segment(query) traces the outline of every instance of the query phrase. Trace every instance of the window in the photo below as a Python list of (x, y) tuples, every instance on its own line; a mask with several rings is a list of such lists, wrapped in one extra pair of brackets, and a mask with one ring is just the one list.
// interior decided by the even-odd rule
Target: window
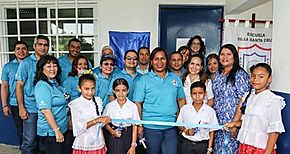
[(6, 63), (14, 58), (13, 50), (13, 46), (16, 41), (21, 40), (25, 41), (28, 45), (30, 52), (33, 53), (33, 48), (32, 48), (34, 37), (39, 34), (42, 34), (48, 36), (50, 40), (50, 45), (49, 52), (57, 57), (61, 56), (66, 53), (68, 53), (67, 44), (71, 38), (76, 37), (82, 41), (82, 49), (81, 53), (87, 57), (94, 65), (97, 60), (97, 48), (99, 36), (98, 25), (98, 1), (94, 0), (35, 0), (34, 1), (30, 0), (11, 0), (6, 2), (1, 0), (0, 5), (0, 51), (1, 67)]

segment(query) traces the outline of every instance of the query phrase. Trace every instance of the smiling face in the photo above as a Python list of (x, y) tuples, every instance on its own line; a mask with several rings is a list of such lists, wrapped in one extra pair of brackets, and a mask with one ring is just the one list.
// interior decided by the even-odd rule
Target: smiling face
[(88, 65), (86, 59), (82, 58), (81, 57), (78, 61), (78, 63), (76, 67), (78, 71), (78, 73), (80, 73), (84, 70), (88, 69)]
[(38, 39), (37, 42), (33, 45), (34, 51), (35, 49), (35, 54), (38, 59), (43, 55), (47, 54), (49, 46), (48, 47), (49, 43), (46, 41), (48, 40), (42, 39)]
[(231, 50), (227, 48), (223, 48), (221, 51), (220, 56), (219, 55), (220, 62), (223, 67), (233, 67), (234, 61), (234, 56)]
[(91, 97), (94, 97), (95, 89), (95, 82), (91, 80), (85, 80), (80, 84), (82, 85), (78, 86), (78, 90), (80, 91), (82, 96), (87, 99), (89, 100), (93, 98)]
[(138, 62), (138, 58), (137, 54), (133, 52), (129, 52), (128, 54), (127, 52), (125, 59), (124, 58), (124, 63), (126, 68), (135, 69), (137, 66)]
[(218, 64), (219, 66), (218, 61), (216, 58), (211, 58), (213, 59), (210, 59), (207, 66), (209, 71), (211, 74), (215, 74), (218, 69)]
[(48, 79), (54, 79), (56, 76), (58, 71), (58, 67), (57, 64), (56, 64), (52, 62), (48, 63), (46, 63), (43, 68), (43, 72)]
[(255, 89), (256, 94), (257, 94), (267, 89), (268, 89), (270, 82), (271, 84), (272, 78), (266, 70), (265, 68), (261, 67), (256, 67), (251, 74), (251, 79), (250, 77), (252, 87)]
[(129, 91), (128, 92), (128, 88), (124, 85), (120, 84), (121, 85), (116, 86), (113, 91), (114, 95), (115, 94), (118, 101), (122, 101), (126, 100), (127, 95)]
[(193, 53), (198, 53), (201, 47), (201, 41), (200, 43), (199, 39), (194, 39), (192, 42), (191, 46), (189, 47), (192, 49)]
[(203, 67), (201, 63), (201, 59), (198, 57), (192, 57), (190, 63), (188, 65), (188, 69), (189, 73), (193, 75), (197, 75), (201, 70)]
[(183, 65), (183, 61), (182, 56), (178, 53), (174, 53), (176, 54), (172, 54), (170, 57), (169, 63), (171, 68), (172, 69), (176, 71), (181, 70)]
[(139, 63), (143, 65), (147, 65), (149, 62), (150, 58), (150, 54), (148, 50), (144, 48), (142, 48), (141, 50), (140, 48), (139, 55)]
[(114, 64), (113, 60), (109, 59), (104, 61), (103, 61), (101, 65), (100, 66), (102, 74), (109, 75), (113, 72), (114, 68)]
[(72, 41), (71, 40), (69, 47), (68, 46), (69, 54), (70, 56), (74, 58), (78, 56), (80, 53), (81, 47), (81, 43), (80, 42)]
[(25, 44), (17, 44), (15, 47), (14, 52), (17, 59), (20, 60), (24, 59), (29, 53), (29, 51)]
[(158, 51), (153, 58), (151, 62), (152, 68), (153, 66), (153, 70), (156, 72), (163, 73), (161, 72), (166, 72), (167, 65), (167, 61), (165, 53), (162, 51)]

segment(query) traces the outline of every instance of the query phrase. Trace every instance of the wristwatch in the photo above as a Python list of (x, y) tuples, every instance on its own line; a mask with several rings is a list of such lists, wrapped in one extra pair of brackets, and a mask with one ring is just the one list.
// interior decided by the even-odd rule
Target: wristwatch
[(207, 151), (212, 152), (213, 152), (213, 149), (211, 148), (207, 148)]

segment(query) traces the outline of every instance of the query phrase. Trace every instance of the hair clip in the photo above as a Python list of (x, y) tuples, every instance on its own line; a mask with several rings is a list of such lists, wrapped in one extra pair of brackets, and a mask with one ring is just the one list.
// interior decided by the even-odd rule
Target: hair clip
[(79, 70), (81, 71), (80, 74), (81, 75), (86, 74), (90, 74), (90, 75), (94, 74), (92, 70), (91, 69), (85, 70), (87, 69), (81, 69), (83, 70)]

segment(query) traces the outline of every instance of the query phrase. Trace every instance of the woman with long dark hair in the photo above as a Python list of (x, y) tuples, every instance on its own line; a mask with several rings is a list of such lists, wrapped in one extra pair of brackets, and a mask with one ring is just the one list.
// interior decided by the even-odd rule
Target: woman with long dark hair
[[(239, 110), (241, 103), (241, 99), (245, 93), (249, 91), (250, 87), (250, 82), (248, 74), (244, 70), (244, 69), (239, 66), (239, 60), (238, 53), (235, 46), (231, 44), (226, 44), (221, 47), (219, 54), (219, 60), (222, 69), (217, 72), (214, 77), (213, 82), (214, 102), (213, 108), (215, 109), (217, 116), (219, 124), (222, 125), (231, 121), (239, 120), (241, 118), (241, 114)], [(222, 148), (226, 139), (224, 132), (220, 130), (215, 133), (214, 148), (214, 153), (222, 153), (222, 149), (226, 150), (228, 154), (233, 154), (237, 153), (238, 145), (239, 144), (235, 137), (236, 133), (236, 128), (230, 129), (231, 137), (227, 145), (226, 149)]]

